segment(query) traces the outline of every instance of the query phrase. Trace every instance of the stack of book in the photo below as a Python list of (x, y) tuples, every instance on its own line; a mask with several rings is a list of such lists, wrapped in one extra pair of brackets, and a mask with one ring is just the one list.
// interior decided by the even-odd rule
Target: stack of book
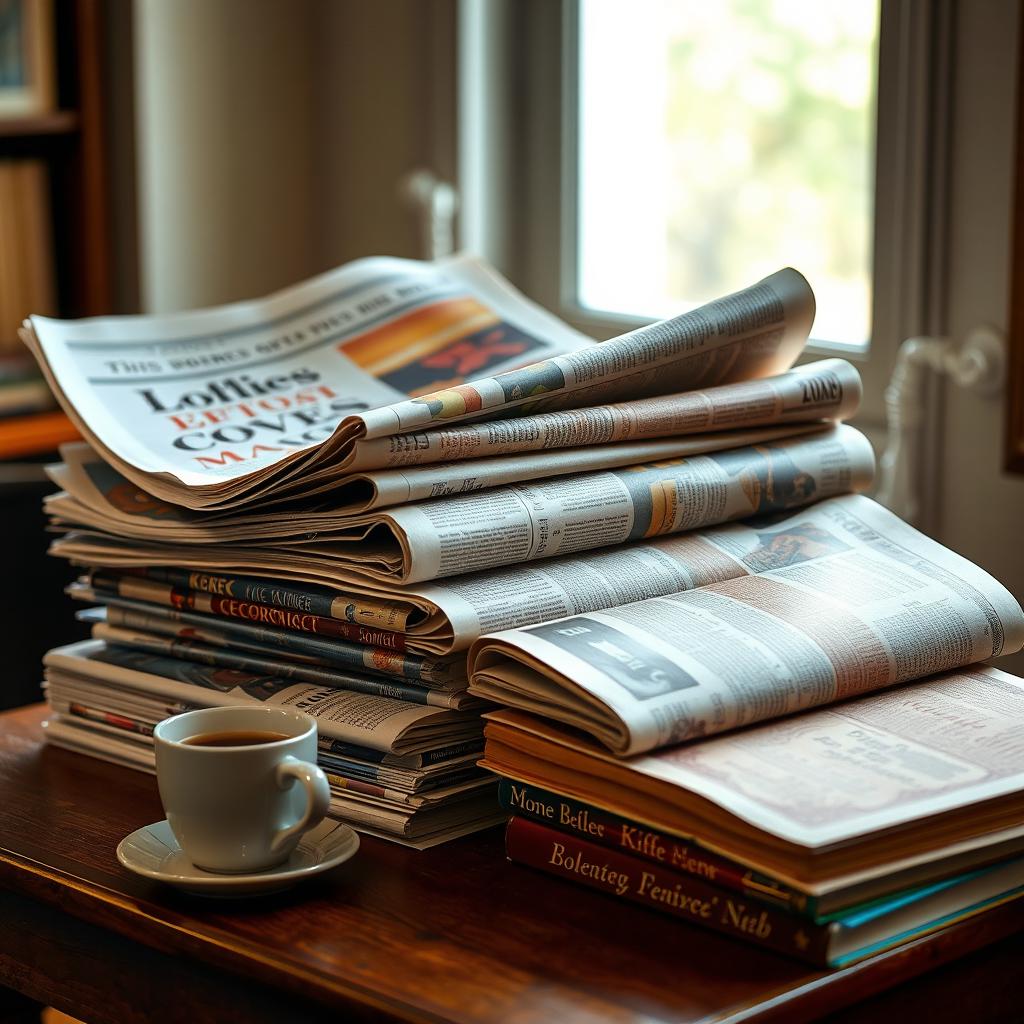
[(323, 766), (332, 779), (333, 812), (365, 830), (419, 847), (442, 841), (499, 820), (495, 777), (476, 765), (484, 741), (480, 698), (467, 693), (466, 649), (486, 633), (677, 592), (735, 575), (735, 561), (714, 553), (696, 527), (722, 539), (747, 536), (726, 521), (793, 509), (870, 485), (875, 462), (867, 441), (840, 421), (855, 411), (861, 392), (856, 370), (839, 359), (793, 368), (813, 320), (813, 297), (804, 279), (792, 269), (684, 315), (597, 346), (529, 303), (480, 262), (459, 258), (434, 265), (386, 259), (363, 260), (258, 302), (166, 317), (121, 317), (70, 322), (34, 317), (22, 332), (59, 400), (89, 443), (67, 446), (51, 474), (61, 490), (45, 504), (57, 538), (52, 551), (84, 569), (71, 592), (86, 603), (93, 639), (47, 655), (48, 737), (56, 745), (140, 768), (152, 768), (151, 729), (164, 716), (195, 706), (265, 700), (304, 709), (319, 720)]
[(1016, 600), (985, 572), (920, 534), (865, 497), (833, 498), (784, 520), (702, 533), (703, 557), (733, 560), (732, 576), (680, 593), (480, 638), (470, 651), (471, 693), (504, 706), (487, 714), (484, 764), (502, 778), (501, 802), (513, 815), (506, 836), (511, 860), (824, 966), (844, 965), (1024, 895), (1024, 681), (978, 663), (1024, 646), (1024, 614)]

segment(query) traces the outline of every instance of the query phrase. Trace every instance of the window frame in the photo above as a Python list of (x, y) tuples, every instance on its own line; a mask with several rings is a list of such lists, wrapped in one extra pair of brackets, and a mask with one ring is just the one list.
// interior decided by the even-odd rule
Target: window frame
[[(577, 108), (579, 0), (458, 0), (458, 48), (460, 237), (464, 245), (491, 259), (527, 295), (588, 335), (605, 339), (651, 322), (634, 316), (594, 311), (578, 306), (572, 293), (575, 279), (577, 131), (573, 120)], [(841, 355), (857, 365), (865, 381), (865, 399), (857, 422), (879, 441), (885, 420), (884, 394), (901, 342), (912, 335), (944, 335), (948, 230), (949, 160), (954, 17), (958, 0), (881, 0), (878, 70), (871, 345), (866, 352), (815, 342), (807, 347), (805, 359)], [(752, 282), (736, 281), (737, 289)]]

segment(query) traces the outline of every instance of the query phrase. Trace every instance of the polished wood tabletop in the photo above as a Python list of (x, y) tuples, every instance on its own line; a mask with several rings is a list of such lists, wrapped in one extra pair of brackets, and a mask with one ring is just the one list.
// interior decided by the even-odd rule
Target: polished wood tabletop
[(946, 1020), (1011, 1020), (1019, 1010), (1024, 912), (1010, 905), (840, 972), (823, 972), (507, 863), (498, 828), (421, 853), (366, 837), (355, 859), (284, 894), (230, 901), (189, 896), (131, 874), (118, 864), (114, 850), (123, 835), (163, 817), (154, 778), (46, 746), (42, 743), (42, 706), (0, 714), (0, 986), (92, 1022), (207, 1020), (297, 1021), (330, 1019), (501, 1022), (598, 1021), (705, 1021), (906, 1020), (927, 1011), (931, 1024)]

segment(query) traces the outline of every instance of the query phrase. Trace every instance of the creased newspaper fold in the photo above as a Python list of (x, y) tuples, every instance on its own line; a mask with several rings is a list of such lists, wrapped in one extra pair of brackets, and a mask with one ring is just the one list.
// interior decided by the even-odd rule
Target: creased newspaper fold
[(775, 375), (790, 368), (805, 343), (814, 315), (813, 294), (801, 274), (784, 269), (754, 285), (689, 312), (597, 345), (531, 303), (478, 260), (458, 257), (432, 264), (386, 258), (361, 260), (258, 301), (181, 314), (62, 321), (33, 316), (21, 331), (65, 411), (104, 459), (144, 490), (167, 501), (195, 509), (222, 508), (327, 489), (347, 467), (359, 464), (358, 443), (465, 422), (635, 399)]
[(59, 497), (48, 504), (57, 525), (75, 530), (53, 546), (54, 553), (103, 566), (157, 564), (213, 570), (224, 567), (259, 574), (312, 573), (340, 587), (351, 583), (409, 584), (619, 544), (797, 507), (838, 494), (865, 489), (873, 480), (874, 458), (869, 442), (855, 429), (842, 425), (795, 437), (686, 457), (672, 457), (616, 468), (509, 485), (342, 518), (297, 514), (280, 523), (284, 535), (264, 539), (270, 528), (261, 524), (254, 533), (228, 519), (180, 521), (173, 530), (147, 521), (145, 516), (119, 521), (119, 536), (111, 534), (109, 521), (80, 514)]
[(129, 534), (143, 526), (169, 537), (180, 526), (224, 527), (270, 537), (299, 524), (307, 531), (323, 529), (325, 523), (378, 508), (470, 492), (510, 483), (696, 454), (799, 435), (852, 416), (859, 404), (862, 388), (858, 371), (844, 360), (832, 359), (810, 363), (770, 378), (648, 399), (393, 436), (357, 446), (357, 462), (315, 491), (300, 496), (284, 494), (255, 508), (199, 512), (185, 509), (139, 491), (85, 443), (62, 445), (63, 464), (49, 468), (52, 478), (68, 494), (50, 505), (52, 515), (74, 502), (72, 518), (79, 522), (89, 513), (105, 522), (121, 522)]
[(470, 651), (471, 694), (585, 729), (617, 754), (633, 754), (770, 719), (1020, 650), (1024, 643), (1024, 614), (1015, 598), (986, 572), (914, 530), (867, 498), (852, 496), (832, 500), (774, 527), (733, 533), (724, 538), (725, 549), (753, 573), (670, 595), (485, 636)]

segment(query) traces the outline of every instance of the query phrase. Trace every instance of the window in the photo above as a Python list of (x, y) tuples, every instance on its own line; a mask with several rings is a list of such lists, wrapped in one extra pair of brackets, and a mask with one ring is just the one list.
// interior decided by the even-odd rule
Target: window
[(608, 337), (738, 288), (788, 263), (805, 272), (816, 292), (819, 313), (808, 355), (843, 354), (857, 362), (866, 383), (860, 424), (870, 430), (884, 423), (883, 397), (899, 345), (907, 336), (943, 333), (946, 326), (949, 133), (955, 0), (715, 0), (635, 0), (627, 6), (608, 0), (459, 0), (459, 150), (462, 241), (494, 261), (527, 294), (593, 337)]
[(576, 128), (575, 280), (569, 283), (581, 309), (630, 314), (650, 318), (668, 316), (710, 300), (790, 264), (810, 275), (820, 304), (813, 336), (826, 344), (864, 348), (869, 338), (878, 9), (872, 0), (719, 0), (635, 0), (627, 8), (601, 0), (581, 0), (578, 13), (575, 103), (568, 113)]

